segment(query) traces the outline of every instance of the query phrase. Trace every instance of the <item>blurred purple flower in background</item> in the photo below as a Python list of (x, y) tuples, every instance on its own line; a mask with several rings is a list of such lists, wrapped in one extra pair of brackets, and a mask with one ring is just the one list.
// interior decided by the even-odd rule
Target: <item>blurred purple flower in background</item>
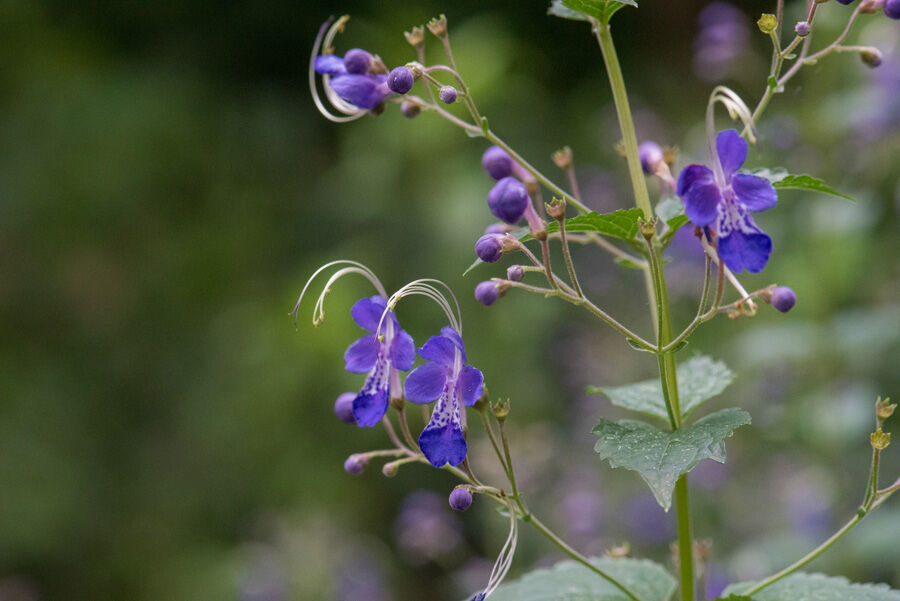
[(749, 19), (745, 13), (733, 5), (725, 2), (713, 2), (700, 11), (698, 18), (699, 31), (694, 42), (694, 71), (699, 78), (708, 81), (717, 81), (728, 77), (735, 73), (741, 59), (750, 49), (750, 34)]
[(624, 519), (631, 537), (636, 541), (642, 543), (659, 543), (668, 541), (673, 537), (674, 533), (672, 526), (672, 521), (656, 501), (652, 494), (648, 493), (639, 494), (627, 501), (624, 510)]
[(408, 495), (404, 500), (395, 522), (394, 529), (397, 544), (407, 562), (414, 565), (419, 565), (432, 561), (439, 561), (447, 558), (459, 550), (463, 542), (458, 519), (447, 505), (446, 499), (433, 492), (422, 490)]

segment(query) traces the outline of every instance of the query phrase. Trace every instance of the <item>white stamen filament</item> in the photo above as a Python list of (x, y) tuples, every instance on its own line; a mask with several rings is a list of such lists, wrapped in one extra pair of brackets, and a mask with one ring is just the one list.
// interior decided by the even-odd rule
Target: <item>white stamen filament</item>
[(511, 499), (507, 498), (507, 502), (510, 519), (510, 531), (505, 543), (495, 563), (489, 579), (488, 585), (483, 591), (484, 599), (494, 592), (502, 582), (510, 569), (516, 548), (518, 536), (518, 522), (513, 504)]
[(326, 21), (320, 29), (315, 41), (310, 58), (308, 75), (311, 94), (315, 104), (320, 113), (332, 122), (342, 123), (352, 121), (364, 116), (368, 111), (364, 109), (360, 109), (338, 97), (329, 84), (330, 78), (327, 74), (322, 76), (322, 85), (329, 103), (337, 110), (344, 114), (344, 116), (335, 115), (331, 113), (322, 101), (316, 83), (315, 60), (322, 47), (324, 53), (333, 53), (332, 44), (337, 33), (343, 30), (345, 23), (350, 19), (349, 15), (344, 15), (335, 21), (322, 37), (326, 27), (330, 21)]
[(716, 147), (716, 141), (717, 133), (715, 129), (714, 109), (717, 102), (723, 104), (731, 118), (742, 122), (747, 132), (748, 142), (756, 143), (756, 131), (751, 112), (745, 103), (736, 93), (726, 86), (717, 86), (711, 94), (708, 102), (706, 114), (706, 132), (709, 151), (717, 184), (721, 187), (725, 187), (725, 180), (724, 173)]
[[(419, 279), (405, 285), (395, 292), (388, 300), (387, 306), (381, 318), (376, 334), (380, 333), (382, 325), (388, 312), (393, 311), (400, 300), (408, 296), (418, 295), (427, 297), (435, 302), (444, 312), (450, 325), (461, 335), (462, 331), (462, 322), (461, 313), (457, 299), (449, 286), (440, 280), (432, 279)], [(446, 292), (431, 284), (438, 284), (444, 288)], [(452, 306), (449, 300), (447, 294), (454, 301)]]
[(339, 279), (345, 275), (356, 273), (366, 278), (375, 288), (379, 295), (383, 297), (387, 296), (385, 288), (375, 274), (366, 266), (358, 262), (350, 260), (336, 260), (325, 264), (315, 271), (313, 275), (307, 280), (293, 309), (290, 313), (294, 318), (295, 326), (299, 316), (299, 311), (301, 303), (309, 287), (320, 273), (337, 265), (350, 265), (340, 269), (331, 276), (323, 288), (316, 302), (313, 312), (312, 324), (317, 325), (324, 320), (324, 299), (330, 291), (332, 285)]

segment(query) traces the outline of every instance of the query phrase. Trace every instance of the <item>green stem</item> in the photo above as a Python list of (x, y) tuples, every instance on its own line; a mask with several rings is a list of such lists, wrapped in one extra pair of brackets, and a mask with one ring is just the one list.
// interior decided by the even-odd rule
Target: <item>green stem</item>
[(639, 157), (637, 140), (624, 80), (612, 38), (609, 24), (595, 23), (594, 30), (599, 42), (607, 71), (623, 138), (629, 172), (634, 190), (636, 206), (643, 211), (645, 220), (649, 221), (653, 215), (648, 192)]
[(693, 558), (693, 543), (689, 503), (689, 494), (687, 474), (683, 474), (677, 480), (675, 489), (678, 529), (678, 540), (680, 575), (682, 588), (682, 601), (695, 601), (695, 588)]

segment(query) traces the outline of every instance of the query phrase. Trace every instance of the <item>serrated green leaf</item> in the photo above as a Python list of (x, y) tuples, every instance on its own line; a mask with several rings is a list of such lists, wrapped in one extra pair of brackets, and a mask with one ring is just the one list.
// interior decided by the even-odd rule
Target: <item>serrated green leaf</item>
[(791, 189), (808, 190), (827, 194), (839, 197), (855, 203), (855, 198), (838, 191), (829, 186), (822, 180), (809, 175), (803, 174), (796, 175), (790, 174), (784, 169), (758, 169), (750, 171), (753, 174), (768, 179), (776, 190)]
[[(639, 230), (639, 220), (643, 215), (641, 209), (621, 209), (608, 213), (601, 213), (593, 212), (566, 219), (566, 232), (591, 232), (632, 241)], [(547, 233), (555, 233), (559, 231), (559, 225), (556, 221), (547, 225)], [(520, 239), (524, 241), (529, 241), (533, 239), (529, 234)]]
[[(842, 577), (831, 577), (820, 574), (796, 573), (781, 580), (746, 598), (755, 601), (900, 601), (900, 591), (894, 590), (883, 584), (854, 584)], [(753, 582), (735, 584), (728, 587), (723, 594), (738, 595), (752, 587)]]
[[(625, 594), (606, 580), (582, 565), (573, 561), (563, 561), (552, 568), (535, 570), (514, 581), (501, 585), (490, 597), (490, 601), (630, 601)], [(676, 580), (661, 566), (648, 560), (591, 558), (590, 562), (623, 584), (643, 601), (668, 601), (676, 589)]]
[(721, 463), (725, 463), (725, 452), (724, 439), (732, 435), (735, 429), (750, 422), (750, 415), (745, 411), (733, 408), (718, 411), (676, 431), (666, 431), (660, 430), (647, 423), (634, 420), (622, 420), (616, 423), (603, 419), (592, 431), (599, 439), (595, 445), (595, 450), (601, 458), (607, 460), (612, 468), (622, 467), (637, 472), (648, 485), (657, 501), (666, 512), (670, 508), (673, 489), (679, 476), (688, 472), (704, 459), (712, 459)]
[(637, 7), (637, 0), (553, 0), (548, 11), (549, 14), (569, 19), (580, 20), (596, 19), (605, 24), (609, 22), (612, 17), (618, 10), (627, 5)]
[[(683, 416), (687, 416), (704, 402), (722, 393), (734, 379), (734, 373), (722, 362), (703, 355), (697, 355), (678, 366), (676, 372), (678, 378), (680, 403)], [(668, 421), (668, 416), (660, 382), (657, 378), (628, 385), (615, 387), (588, 387), (587, 392), (591, 394), (601, 393), (607, 396), (614, 405), (663, 419)]]

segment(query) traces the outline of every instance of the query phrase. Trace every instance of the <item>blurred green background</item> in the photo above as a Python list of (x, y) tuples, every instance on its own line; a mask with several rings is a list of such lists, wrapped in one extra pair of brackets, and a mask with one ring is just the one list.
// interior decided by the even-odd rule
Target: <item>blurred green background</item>
[[(374, 467), (358, 478), (340, 468), (347, 454), (384, 446), (383, 433), (343, 425), (331, 413), (335, 396), (360, 387), (362, 377), (343, 372), (342, 350), (361, 333), (348, 317), (352, 301), (371, 292), (362, 279), (342, 281), (328, 298), (325, 324), (311, 327), (312, 300), (304, 303), (297, 330), (287, 315), (307, 277), (323, 262), (348, 257), (368, 264), (391, 290), (416, 277), (443, 278), (460, 296), (470, 362), (482, 369), (493, 394), (512, 398), (511, 434), (524, 489), (535, 511), (585, 552), (597, 553), (628, 539), (635, 554), (668, 564), (674, 516), (662, 514), (634, 473), (610, 470), (593, 457), (590, 430), (598, 416), (619, 416), (601, 397), (584, 395), (586, 384), (620, 384), (654, 375), (654, 364), (586, 314), (559, 302), (513, 293), (486, 309), (471, 298), (475, 283), (503, 272), (506, 262), (460, 277), (474, 257), (472, 244), (491, 220), (485, 201), (491, 183), (478, 164), (485, 145), (427, 114), (407, 121), (393, 105), (381, 116), (335, 126), (317, 114), (307, 91), (307, 61), (316, 30), (330, 13), (354, 15), (337, 48), (366, 47), (394, 67), (414, 58), (401, 32), (446, 11), (459, 65), (495, 131), (560, 182), (549, 153), (571, 144), (586, 203), (602, 211), (631, 205), (625, 166), (614, 150), (619, 135), (598, 48), (586, 25), (545, 16), (546, 3), (418, 0), (229, 3), (45, 2), (2, 0), (0, 4), (0, 437), (0, 599), (339, 600), (460, 599), (482, 587), (505, 534), (505, 520), (480, 500), (466, 515), (451, 514), (445, 500), (454, 483), (446, 473), (410, 465), (389, 481)], [(740, 377), (709, 409), (743, 405), (755, 421), (729, 441), (728, 465), (702, 465), (693, 475), (697, 538), (714, 537), (710, 593), (735, 580), (759, 577), (793, 560), (850, 516), (860, 502), (868, 467), (872, 403), (877, 394), (900, 394), (900, 265), (898, 257), (900, 126), (900, 26), (880, 14), (861, 18), (856, 34), (885, 52), (885, 65), (870, 71), (852, 54), (829, 58), (801, 73), (771, 105), (747, 164), (812, 173), (858, 198), (857, 202), (786, 191), (777, 209), (757, 219), (774, 238), (774, 256), (764, 274), (742, 278), (749, 290), (777, 281), (798, 291), (798, 306), (786, 316), (764, 307), (753, 320), (716, 320), (702, 329), (689, 348), (726, 360)], [(764, 88), (770, 42), (752, 25), (766, 2), (739, 2), (735, 13), (700, 1), (642, 0), (640, 10), (622, 10), (613, 27), (642, 138), (682, 148), (678, 166), (704, 158), (702, 115), (714, 81), (728, 83), (753, 106)], [(900, 586), (900, 504), (892, 500), (811, 568)], [(615, 266), (600, 251), (577, 249), (583, 281), (592, 298), (627, 323), (648, 333), (646, 301), (638, 274)], [(696, 251), (689, 242), (673, 248), (669, 274), (679, 323), (691, 317), (700, 285)], [(436, 307), (414, 298), (398, 310), (401, 321), (420, 345), (444, 323)], [(524, 527), (513, 575), (560, 558), (546, 542)], [(821, 8), (819, 42), (837, 34), (850, 9), (831, 2)], [(480, 473), (496, 473), (477, 428), (470, 451)], [(900, 473), (900, 456), (892, 446), (882, 462), (886, 479)], [(788, 24), (797, 21), (803, 4), (788, 1)]]

